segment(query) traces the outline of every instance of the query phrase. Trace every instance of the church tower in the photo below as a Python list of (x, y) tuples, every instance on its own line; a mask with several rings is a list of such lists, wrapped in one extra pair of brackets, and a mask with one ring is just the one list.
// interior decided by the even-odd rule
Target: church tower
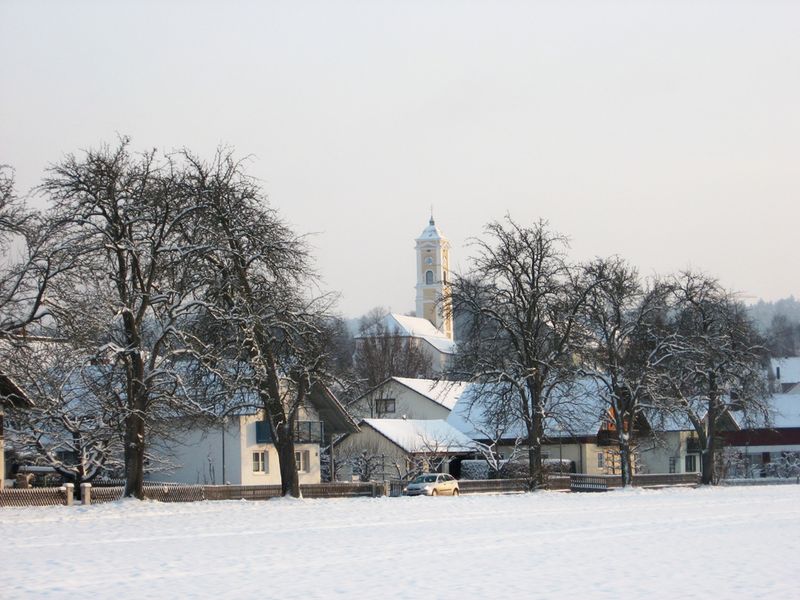
[[(450, 298), (449, 273), (449, 242), (435, 224), (432, 215), (429, 224), (416, 241), (417, 266), (416, 305), (416, 316), (428, 320), (443, 334), (452, 341), (453, 338), (453, 321)], [(443, 298), (441, 305), (436, 303)]]

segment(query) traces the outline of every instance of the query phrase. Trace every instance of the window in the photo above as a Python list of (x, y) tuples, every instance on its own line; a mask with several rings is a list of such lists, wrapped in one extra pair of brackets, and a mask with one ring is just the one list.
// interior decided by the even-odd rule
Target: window
[(697, 472), (697, 455), (691, 454), (693, 455), (686, 455), (685, 460), (685, 473), (693, 473)]
[(296, 467), (298, 472), (302, 472), (304, 473), (310, 471), (309, 461), (310, 463), (310, 453), (307, 449), (303, 451), (296, 451), (295, 454)]
[(598, 452), (597, 455), (597, 467), (601, 469), (604, 468), (604, 455), (602, 452)]
[(379, 414), (396, 413), (396, 403), (395, 399), (376, 399), (376, 412)]
[(425, 281), (426, 285), (429, 285), (433, 284), (433, 271), (429, 270), (425, 272)]
[(269, 473), (268, 464), (268, 454), (264, 452), (253, 452), (252, 456), (253, 460), (253, 473)]
[(676, 473), (677, 458), (675, 457), (669, 457), (669, 466), (668, 471), (671, 475), (672, 474)]

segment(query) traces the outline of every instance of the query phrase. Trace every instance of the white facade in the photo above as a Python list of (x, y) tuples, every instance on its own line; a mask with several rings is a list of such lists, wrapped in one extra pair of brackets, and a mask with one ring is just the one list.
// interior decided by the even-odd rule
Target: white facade
[[(176, 431), (169, 441), (157, 441), (152, 444), (158, 453), (168, 456), (172, 469), (149, 473), (147, 479), (151, 481), (197, 484), (272, 485), (281, 484), (277, 451), (272, 443), (258, 443), (256, 439), (256, 422), (262, 420), (260, 415), (238, 415), (227, 418), (225, 427), (217, 426), (211, 428), (191, 427)], [(295, 448), (300, 484), (320, 483), (320, 446), (314, 443), (296, 443)]]
[(447, 419), (465, 384), (423, 379), (392, 377), (364, 394), (348, 407), (351, 413), (358, 418), (409, 419), (425, 419), (430, 420)]

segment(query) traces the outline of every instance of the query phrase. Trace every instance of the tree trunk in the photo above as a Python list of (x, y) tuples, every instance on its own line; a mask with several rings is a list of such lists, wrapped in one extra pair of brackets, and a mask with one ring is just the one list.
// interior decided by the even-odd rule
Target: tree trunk
[(543, 425), (539, 416), (534, 415), (533, 422), (528, 438), (529, 475), (530, 481), (530, 490), (533, 491), (543, 488), (545, 484), (545, 480), (542, 465), (541, 440), (543, 431)]
[(717, 421), (719, 416), (719, 393), (717, 389), (716, 376), (712, 371), (708, 376), (709, 380), (709, 399), (708, 410), (706, 420), (706, 438), (703, 446), (701, 483), (705, 485), (710, 485), (715, 483), (714, 476), (716, 465), (716, 450), (715, 445)]
[(629, 440), (625, 439), (624, 433), (619, 436), (620, 467), (621, 465), (621, 484), (623, 488), (632, 485), (632, 473), (631, 456)]
[(135, 497), (139, 499), (144, 499), (143, 488), (145, 445), (144, 441), (145, 429), (144, 416), (138, 411), (133, 411), (126, 420), (126, 442), (125, 463), (126, 479), (124, 497)]
[(619, 446), (621, 474), (621, 484), (623, 488), (632, 485), (632, 466), (630, 445), (630, 441), (632, 430), (632, 424), (627, 428), (631, 431), (625, 431), (625, 421), (624, 416), (620, 416), (622, 411), (615, 411), (617, 415), (615, 422), (617, 429), (617, 437)]
[(293, 432), (291, 426), (284, 423), (276, 428), (276, 435), (275, 444), (279, 460), (279, 466), (281, 477), (281, 495), (300, 498), (299, 478), (296, 465)]

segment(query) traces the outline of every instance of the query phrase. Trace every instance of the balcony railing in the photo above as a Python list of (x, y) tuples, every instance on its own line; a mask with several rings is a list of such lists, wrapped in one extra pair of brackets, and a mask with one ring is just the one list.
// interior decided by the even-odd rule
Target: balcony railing
[[(323, 443), (324, 439), (324, 424), (320, 421), (297, 421), (294, 425), (294, 443)], [(264, 421), (258, 421), (256, 424), (256, 443), (261, 444), (273, 443), (271, 432), (268, 423)]]

